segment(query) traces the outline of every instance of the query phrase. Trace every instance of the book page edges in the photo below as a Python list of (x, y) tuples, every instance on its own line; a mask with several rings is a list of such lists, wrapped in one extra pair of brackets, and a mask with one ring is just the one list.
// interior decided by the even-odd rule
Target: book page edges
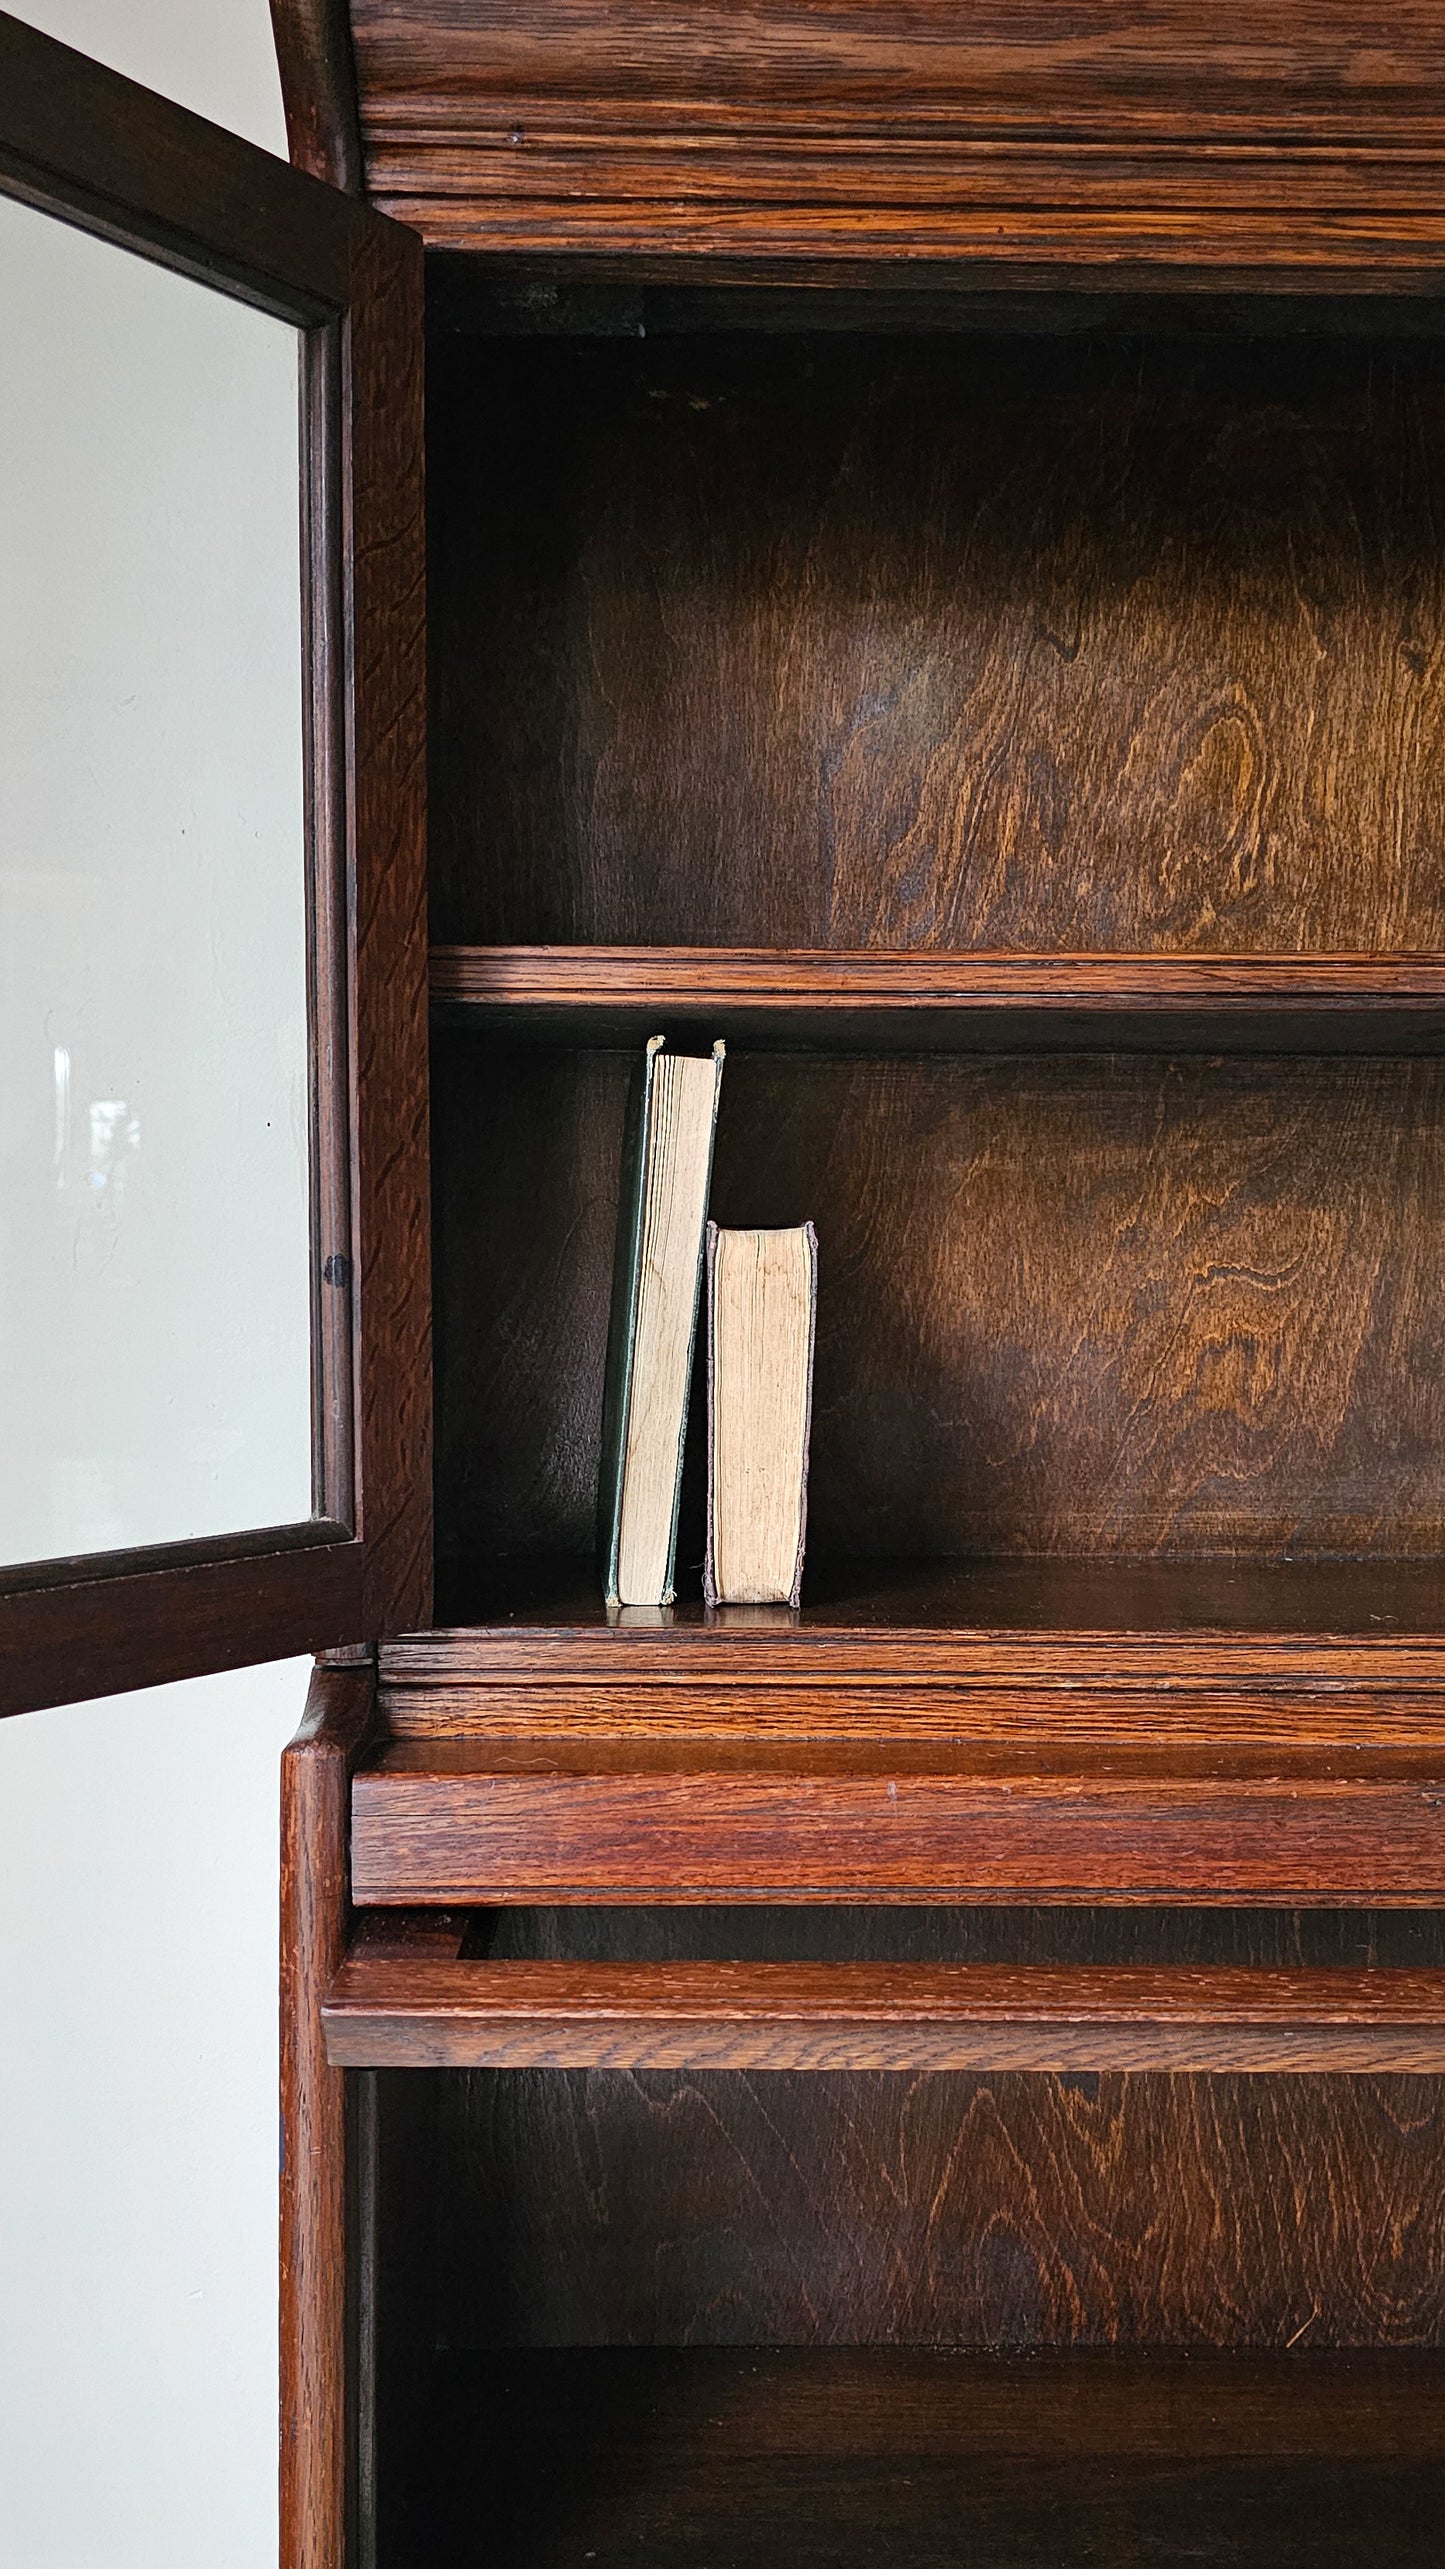
[(605, 1604), (614, 1609), (620, 1605), (618, 1579), (623, 1485), (631, 1395), (636, 1316), (640, 1279), (642, 1221), (652, 1122), (655, 1060), (665, 1046), (665, 1037), (653, 1035), (645, 1045), (638, 1082), (630, 1099), (621, 1164), (620, 1197), (604, 1390), (599, 1511)]
[[(704, 1603), (710, 1611), (721, 1604), (716, 1582), (714, 1495), (714, 1397), (715, 1291), (718, 1225), (709, 1220), (706, 1235), (707, 1366), (706, 1373), (707, 1436), (706, 1539), (703, 1578)], [(798, 1542), (792, 1585), (785, 1602), (794, 1610), (799, 1608), (806, 1544), (817, 1301), (818, 1244), (815, 1225), (809, 1220), (800, 1226), (807, 1248), (809, 1276), (809, 1313)]]
[(722, 1073), (725, 1057), (725, 1041), (720, 1038), (714, 1041), (711, 1052), (714, 1074), (703, 1195), (705, 1221), (699, 1240), (693, 1296), (692, 1321), (689, 1335), (685, 1393), (679, 1432), (666, 1577), (661, 1604), (669, 1606), (675, 1602), (676, 1553), (685, 1449), (700, 1308), (709, 1236), (716, 1227), (705, 1215), (710, 1191)]

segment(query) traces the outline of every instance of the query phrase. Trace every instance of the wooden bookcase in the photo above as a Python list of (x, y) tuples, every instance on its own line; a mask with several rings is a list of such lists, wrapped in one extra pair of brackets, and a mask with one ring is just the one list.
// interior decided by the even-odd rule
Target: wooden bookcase
[[(69, 1692), (332, 1643), (283, 1776), (283, 2569), (558, 2569), (1135, 2564), (1412, 2569), (1438, 2558), (1445, 2418), (1445, 372), (1438, 49), (1424, 14), (1243, 0), (1226, 28), (1194, 5), (757, 7), (273, 0), (295, 162), (287, 172), (0, 21), (0, 178), (256, 297), (305, 325), (318, 1133), (324, 1511), (289, 1537), (41, 1581), (19, 1604), (25, 1650), (66, 1642)], [(802, 1610), (705, 1616), (691, 1571), (673, 1614), (606, 1620), (591, 1555), (621, 1117), (630, 1054), (651, 1031), (727, 1046), (713, 1207), (725, 1223), (816, 1221), (821, 1275), (808, 1565)], [(429, 859), (421, 861), (421, 643), (430, 662)], [(694, 1455), (679, 1557), (701, 1553)], [(418, 497), (425, 370), (426, 613)]]
[[(708, 56), (702, 18), (508, 19), (516, 51), (487, 62), (461, 18), (355, 6), (362, 165), (379, 200), (431, 243), (427, 404), (436, 1621), (381, 1643), (376, 1679), (326, 1678), (340, 1727), (296, 1753), (294, 1791), (332, 1797), (296, 1895), (326, 1948), (296, 2002), (334, 2138), (318, 2290), (350, 2273), (351, 2491), (363, 2560), (658, 2563), (1424, 2562), (1438, 2503), (1445, 2027), (1445, 1369), (1439, 1281), (1445, 1086), (1445, 362), (1391, 145), (1427, 146), (1402, 90), (1350, 101), (1327, 44), (1237, 55), (1171, 12), (1134, 96), (1087, 10), (1085, 100), (1047, 148), (1020, 135), (1062, 62), (894, 24), (894, 90), (855, 27), (830, 50), (802, 9), (768, 13), (772, 73)], [(649, 1032), (728, 1045), (713, 1202), (723, 1222), (817, 1222), (822, 1258), (809, 1557), (802, 1611), (704, 1616), (698, 1455), (688, 1467), (677, 1609), (606, 1621), (592, 1560), (602, 1376), (627, 1058)], [(329, 2305), (333, 2416), (347, 2321)]]

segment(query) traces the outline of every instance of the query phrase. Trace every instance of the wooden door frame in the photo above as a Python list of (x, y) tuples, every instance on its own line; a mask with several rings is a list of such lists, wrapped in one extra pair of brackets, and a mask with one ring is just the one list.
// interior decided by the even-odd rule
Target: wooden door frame
[(422, 487), (422, 254), (417, 238), (362, 203), (0, 14), (0, 188), (13, 197), (286, 319), (301, 333), (308, 872), (311, 999), (312, 1268), (316, 1475), (313, 1515), (303, 1523), (7, 1569), (0, 1577), (0, 1714), (365, 1639), (429, 1619), (432, 1553), (424, 774), (425, 598)]

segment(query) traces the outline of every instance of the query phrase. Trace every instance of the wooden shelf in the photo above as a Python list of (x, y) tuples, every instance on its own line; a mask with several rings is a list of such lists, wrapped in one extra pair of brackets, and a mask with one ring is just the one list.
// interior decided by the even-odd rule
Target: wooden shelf
[(641, 2559), (659, 2569), (873, 2569), (886, 2558), (921, 2569), (1043, 2569), (1087, 2561), (1093, 2569), (1376, 2569), (1435, 2569), (1445, 2448), (1439, 2356), (1409, 2352), (1340, 2355), (1068, 2352), (1005, 2357), (909, 2347), (700, 2347), (452, 2351), (423, 2370), (402, 2463), (411, 2491), (400, 2558), (444, 2569), (475, 2561), (479, 2523), (498, 2569), (617, 2569)]
[(705, 1612), (695, 1577), (680, 1571), (677, 1604), (608, 1617), (594, 1560), (581, 1556), (522, 1555), (438, 1564), (437, 1627), (383, 1645), (383, 1668), (397, 1679), (476, 1668), (500, 1675), (502, 1658), (555, 1671), (643, 1665), (654, 1659), (718, 1673), (763, 1653), (766, 1667), (865, 1650), (900, 1658), (943, 1645), (964, 1664), (1031, 1650), (1162, 1654), (1198, 1642), (1211, 1650), (1284, 1650), (1294, 1667), (1316, 1645), (1328, 1655), (1331, 1676), (1383, 1654), (1403, 1678), (1417, 1656), (1445, 1681), (1445, 1560), (1431, 1556), (1338, 1560), (1038, 1558), (983, 1560), (925, 1557), (808, 1559), (800, 1611), (765, 1606)]
[(1382, 1719), (1403, 1738), (1438, 1739), (1445, 1712), (1445, 1566), (1433, 1560), (1298, 1563), (894, 1560), (809, 1564), (802, 1607), (704, 1610), (700, 1599), (609, 1617), (591, 1561), (555, 1558), (445, 1567), (439, 1580), (439, 1626), (381, 1644), (381, 1707), (397, 1737), (537, 1730), (540, 1706), (527, 1689), (544, 1684), (550, 1727), (734, 1733), (781, 1730), (791, 1737), (959, 1736), (1063, 1711), (1075, 1739), (1120, 1715), (1137, 1746), (1141, 1708), (1162, 1738), (1178, 1718), (1216, 1738), (1260, 1737), (1277, 1746), (1383, 1738)]
[(1445, 1645), (1438, 1564), (857, 1564), (818, 1576), (802, 1613), (750, 1609), (707, 1619), (700, 1606), (609, 1622), (588, 1563), (536, 1565), (518, 1575), (512, 1615), (383, 1644), (379, 1688), (388, 1744), (353, 1783), (353, 1886), (360, 1901), (823, 1900), (1428, 1905), (1445, 1898)]
[(1091, 954), (600, 947), (448, 946), (431, 951), (433, 1017), (510, 1037), (602, 1046), (636, 1043), (655, 1031), (725, 1038), (770, 1049), (959, 1051), (1066, 1050), (1437, 1053), (1445, 1048), (1445, 957), (1432, 954), (1321, 955)]
[(537, 2067), (1149, 2071), (1424, 2072), (1445, 2071), (1445, 1971), (1428, 1969), (1276, 1969), (732, 1962), (673, 1963), (467, 1960), (461, 1930), (420, 1943), (369, 1921), (333, 1982), (322, 2009), (328, 2060), (340, 2067)]

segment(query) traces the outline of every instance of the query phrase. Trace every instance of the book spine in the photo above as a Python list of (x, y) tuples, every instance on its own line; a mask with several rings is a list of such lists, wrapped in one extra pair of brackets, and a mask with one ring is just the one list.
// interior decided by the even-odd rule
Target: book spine
[(599, 1540), (605, 1601), (611, 1608), (619, 1605), (618, 1564), (622, 1497), (640, 1271), (645, 1183), (656, 1055), (664, 1048), (664, 1038), (650, 1037), (630, 1091), (620, 1170), (619, 1204), (604, 1393), (599, 1484)]
[(714, 1492), (715, 1483), (714, 1353), (715, 1349), (715, 1276), (719, 1225), (710, 1219), (706, 1227), (705, 1258), (706, 1346), (706, 1491), (703, 1590), (705, 1606), (712, 1610), (719, 1604), (716, 1577)]
[[(675, 1596), (676, 1553), (689, 1402), (708, 1237), (716, 1226), (706, 1221), (698, 1239), (684, 1396), (679, 1427), (664, 1603), (671, 1605)], [(703, 1202), (706, 1209), (709, 1194), (726, 1043), (719, 1038), (712, 1047), (714, 1077)]]
[(788, 1600), (790, 1607), (796, 1610), (800, 1604), (806, 1539), (813, 1396), (814, 1355), (816, 1334), (818, 1258), (816, 1228), (810, 1219), (803, 1226), (809, 1265), (809, 1322), (807, 1364), (807, 1385), (803, 1440), (798, 1545), (793, 1581)]

